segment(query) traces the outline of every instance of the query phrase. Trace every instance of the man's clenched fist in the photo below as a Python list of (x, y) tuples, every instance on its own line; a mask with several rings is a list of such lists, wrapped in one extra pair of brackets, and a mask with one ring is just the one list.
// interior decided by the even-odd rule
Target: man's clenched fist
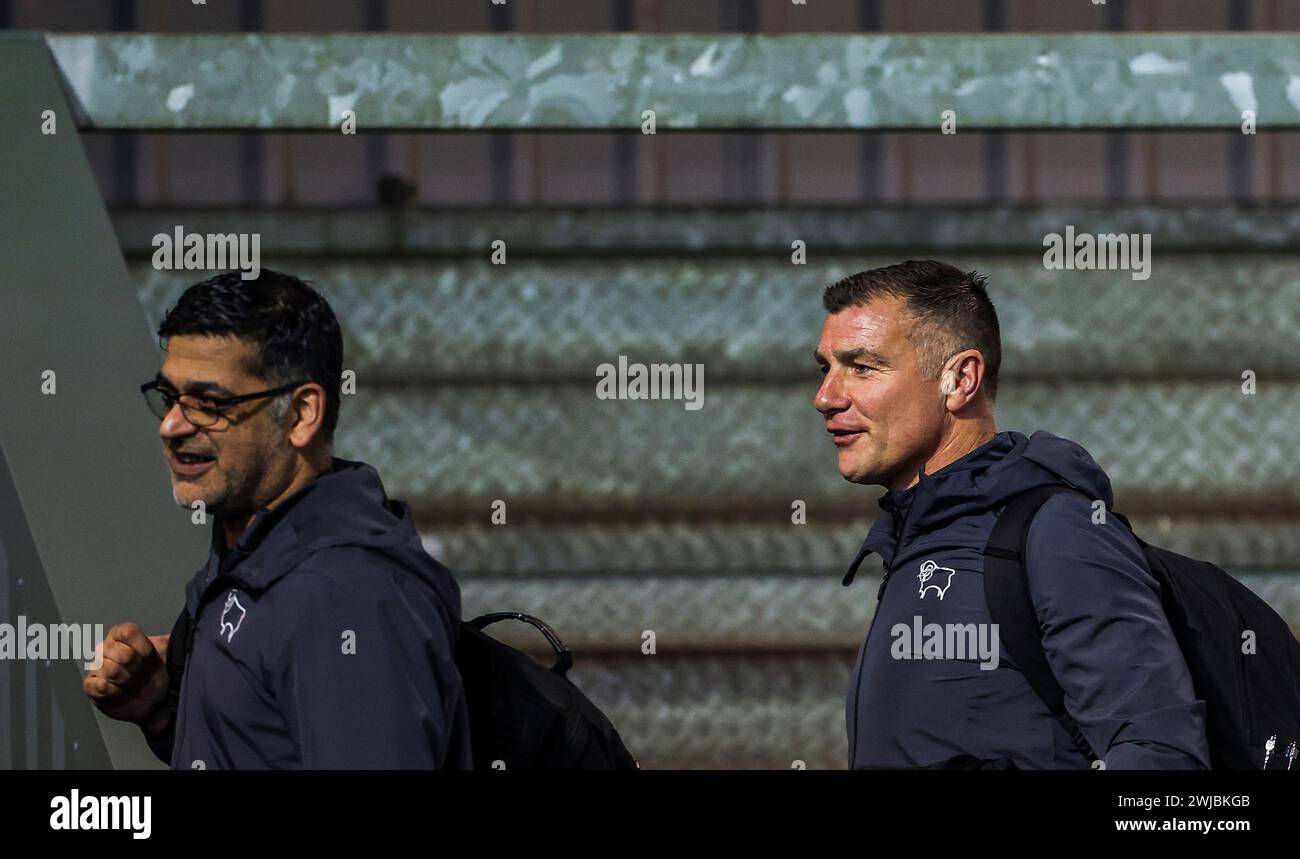
[(136, 624), (127, 623), (113, 626), (97, 649), (97, 655), (102, 655), (102, 665), (85, 676), (83, 690), (106, 716), (140, 725), (148, 733), (154, 733), (165, 728), (172, 714), (163, 707), (168, 687), (168, 676), (165, 659), (169, 636), (149, 636)]

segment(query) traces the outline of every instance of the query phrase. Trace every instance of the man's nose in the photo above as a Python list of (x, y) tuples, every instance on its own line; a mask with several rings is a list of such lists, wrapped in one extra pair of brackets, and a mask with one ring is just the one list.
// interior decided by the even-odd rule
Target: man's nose
[(196, 433), (197, 428), (185, 418), (179, 403), (175, 403), (160, 422), (160, 435), (164, 440)]
[(825, 376), (821, 385), (814, 399), (814, 407), (824, 415), (829, 415), (843, 410), (849, 406), (843, 392), (843, 387), (833, 372), (828, 372)]

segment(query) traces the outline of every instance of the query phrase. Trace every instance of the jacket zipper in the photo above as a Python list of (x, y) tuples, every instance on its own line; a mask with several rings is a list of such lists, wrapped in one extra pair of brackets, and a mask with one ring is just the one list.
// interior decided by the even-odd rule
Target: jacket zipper
[[(866, 658), (867, 648), (878, 617), (880, 605), (886, 585), (892, 573), (892, 562), (883, 564), (884, 573), (877, 595), (877, 606), (872, 619), (854, 677), (853, 692), (853, 731), (850, 743), (850, 756), (849, 767), (853, 768), (855, 758), (858, 733), (858, 721), (859, 709), (858, 698), (861, 675), (862, 663)], [(899, 526), (894, 532), (895, 544), (894, 558), (896, 558), (901, 548), (901, 538), (905, 525), (907, 514), (905, 513), (899, 522)], [(917, 502), (914, 497), (913, 506)], [(906, 511), (910, 513), (911, 507)]]
[[(901, 553), (901, 536), (904, 531), (908, 516), (918, 500), (914, 497), (911, 504), (901, 517), (897, 528), (894, 533), (895, 543), (894, 560)], [(878, 605), (883, 598), (883, 594), (888, 581), (892, 575), (893, 559), (891, 563), (884, 564), (884, 572), (877, 596)], [(921, 489), (918, 484), (918, 494)]]

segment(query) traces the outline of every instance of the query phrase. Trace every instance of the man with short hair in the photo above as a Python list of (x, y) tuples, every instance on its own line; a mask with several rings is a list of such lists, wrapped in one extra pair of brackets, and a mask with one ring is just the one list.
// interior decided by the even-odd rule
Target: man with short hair
[(995, 429), (994, 405), (1001, 354), (999, 325), (983, 276), (934, 261), (911, 261), (848, 276), (824, 291), (826, 316), (815, 356), (825, 376), (814, 400), (838, 451), (839, 471), (851, 483), (884, 485), (880, 515), (844, 580), (847, 585), (868, 553), (880, 555), (885, 571), (873, 620), (854, 668), (846, 710), (850, 768), (976, 767), (1087, 768), (1090, 761), (1006, 657), (993, 669), (972, 654), (915, 659), (907, 647), (895, 647), (894, 630), (928, 624), (957, 629), (992, 627), (982, 580), (982, 551), (998, 514), (1014, 496), (1036, 487), (1061, 483), (1080, 491), (1055, 495), (1042, 506), (1028, 533), (1026, 569), (1048, 661), (1065, 692), (1066, 709), (1107, 768), (1185, 769), (1209, 767), (1203, 702), (1196, 699), (1188, 669), (1161, 606), (1159, 591), (1133, 534), (1113, 515), (1094, 525), (1094, 501), (1112, 506), (1111, 482), (1090, 455), (1076, 443), (1040, 430), (1031, 436)]
[(133, 623), (113, 627), (103, 644), (104, 666), (85, 677), (84, 690), (107, 715), (140, 724), (156, 753), (174, 768), (468, 768), (470, 753), (463, 684), (454, 660), (461, 608), (458, 586), (448, 570), (424, 552), (407, 504), (387, 498), (378, 474), (368, 465), (332, 457), (340, 404), (343, 338), (332, 310), (317, 290), (295, 277), (262, 268), (257, 279), (245, 281), (234, 271), (189, 287), (160, 325), (167, 356), (155, 379), (141, 386), (147, 403), (157, 417), (176, 504), (213, 519), (210, 559), (186, 587), (186, 604), (170, 636), (147, 636)]

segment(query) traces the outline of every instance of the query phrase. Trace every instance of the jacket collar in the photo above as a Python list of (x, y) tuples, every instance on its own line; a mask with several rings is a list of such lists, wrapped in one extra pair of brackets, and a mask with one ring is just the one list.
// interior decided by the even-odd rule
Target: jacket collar
[(899, 544), (907, 544), (917, 535), (937, 531), (965, 518), (998, 510), (1016, 496), (1038, 486), (1064, 483), (1110, 506), (1113, 498), (1109, 478), (1087, 451), (1075, 442), (1039, 430), (1029, 437), (1014, 431), (1005, 431), (930, 475), (919, 469), (917, 482), (906, 490), (886, 492), (878, 501), (884, 515), (876, 522), (844, 579), (848, 584), (863, 560), (872, 552), (879, 554), (888, 569), (892, 567)]
[(930, 478), (926, 475), (923, 463), (919, 470), (917, 483), (907, 489), (886, 491), (877, 501), (882, 513), (871, 528), (860, 550), (853, 560), (842, 580), (844, 586), (851, 585), (859, 568), (869, 554), (874, 553), (879, 555), (886, 566), (892, 565), (907, 513), (917, 501), (918, 496), (929, 489)]
[(842, 585), (851, 585), (862, 562), (873, 552), (879, 555), (887, 568), (891, 567), (899, 544), (907, 539), (908, 535), (919, 527), (917, 519), (925, 514), (938, 494), (942, 494), (944, 481), (980, 463), (993, 451), (1014, 444), (1016, 433), (996, 433), (991, 439), (931, 474), (926, 474), (924, 462), (918, 469), (917, 482), (904, 490), (887, 490), (877, 501), (883, 512), (869, 532), (863, 545), (842, 579)]
[[(219, 577), (228, 577), (246, 590), (255, 591), (264, 589), (288, 572), (301, 557), (310, 551), (297, 540), (295, 521), (303, 515), (311, 515), (309, 498), (319, 490), (325, 481), (336, 478), (349, 462), (335, 458), (330, 471), (326, 472), (272, 508), (262, 507), (233, 547), (226, 548), (222, 520), (218, 516), (213, 523), (208, 561), (186, 586), (186, 606), (192, 617), (197, 616), (198, 607), (207, 591)], [(274, 563), (265, 563), (268, 557), (274, 557)]]

